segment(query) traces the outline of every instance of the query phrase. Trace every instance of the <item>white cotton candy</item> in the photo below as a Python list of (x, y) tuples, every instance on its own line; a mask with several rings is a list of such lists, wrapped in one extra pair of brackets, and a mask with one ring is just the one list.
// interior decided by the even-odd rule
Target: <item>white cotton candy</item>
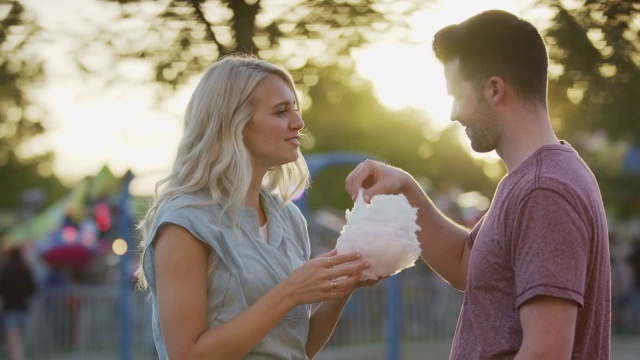
[(370, 204), (366, 204), (363, 199), (363, 192), (361, 188), (352, 210), (346, 210), (346, 217), (347, 223), (343, 228), (337, 242), (336, 248), (339, 254), (355, 251), (361, 253), (364, 259), (369, 260), (371, 267), (362, 272), (361, 280), (374, 279), (394, 275), (406, 268), (412, 267), (420, 255), (421, 249), (415, 232), (421, 229), (416, 223), (417, 215), (417, 208), (412, 207), (404, 195), (377, 195), (372, 198)]

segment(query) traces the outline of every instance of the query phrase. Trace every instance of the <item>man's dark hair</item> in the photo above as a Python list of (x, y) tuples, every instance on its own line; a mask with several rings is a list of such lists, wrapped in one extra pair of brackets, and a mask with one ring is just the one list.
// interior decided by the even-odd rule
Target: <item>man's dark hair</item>
[(513, 87), (521, 98), (546, 104), (547, 88), (548, 54), (542, 37), (538, 31), (531, 23), (508, 12), (500, 10), (487, 10), (458, 24), (450, 25), (443, 28), (434, 35), (432, 46), (435, 55), (442, 64), (459, 59), (462, 76), (475, 84), (479, 84), (494, 76), (499, 76)]

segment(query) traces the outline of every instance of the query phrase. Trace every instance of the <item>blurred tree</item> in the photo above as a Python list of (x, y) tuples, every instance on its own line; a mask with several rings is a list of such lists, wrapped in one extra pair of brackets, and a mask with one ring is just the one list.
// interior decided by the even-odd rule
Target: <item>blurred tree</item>
[[(41, 207), (48, 205), (62, 197), (68, 190), (55, 175), (49, 173), (49, 175), (43, 175), (41, 168), (43, 163), (49, 163), (51, 160), (49, 155), (26, 159), (18, 158), (12, 150), (7, 155), (7, 159), (0, 169), (0, 189), (3, 189), (0, 198), (0, 209), (16, 209), (25, 206), (35, 206), (37, 211)], [(35, 204), (26, 204), (25, 191), (40, 189), (45, 196), (41, 203)]]
[[(408, 171), (418, 179), (428, 179), (428, 186), (435, 188), (446, 182), (453, 182), (464, 191), (478, 190), (488, 197), (493, 195), (497, 179), (485, 174), (484, 167), (489, 165), (481, 161), (473, 158), (468, 150), (468, 145), (460, 142), (459, 129), (454, 125), (441, 132), (433, 132), (429, 119), (421, 112), (417, 110), (391, 111), (379, 103), (375, 96), (372, 83), (353, 76), (347, 84), (344, 79), (349, 77), (349, 69), (322, 69), (317, 85), (310, 90), (309, 95), (313, 102), (311, 106), (303, 115), (308, 133), (302, 144), (305, 154), (338, 151), (352, 151), (369, 153), (385, 162)], [(331, 202), (341, 208), (352, 207), (352, 202), (344, 190), (344, 179), (353, 168), (352, 167), (323, 172), (322, 178), (312, 185), (317, 191), (310, 193), (310, 208), (319, 203)], [(329, 189), (339, 189), (338, 193), (330, 193)]]
[(562, 137), (569, 140), (581, 153), (592, 167), (602, 186), (605, 199), (611, 209), (621, 216), (626, 216), (640, 212), (636, 198), (640, 191), (640, 178), (636, 175), (627, 174), (621, 166), (627, 147), (640, 145), (640, 73), (640, 8), (636, 0), (588, 0), (569, 3), (557, 0), (539, 0), (538, 2), (554, 10), (554, 15), (545, 36), (549, 46), (552, 69), (549, 85), (549, 105), (554, 126)]
[(590, 0), (582, 1), (582, 5), (569, 9), (562, 6), (562, 2), (555, 0), (541, 0), (557, 11), (545, 35), (550, 51), (550, 55), (555, 71), (550, 80), (550, 89), (549, 98), (553, 115), (560, 130), (567, 134), (580, 134), (604, 131), (611, 140), (623, 140), (640, 145), (640, 107), (637, 102), (640, 97), (640, 41), (639, 34), (640, 8), (635, 0), (610, 1), (606, 0)]
[(351, 63), (350, 50), (363, 44), (391, 36), (403, 37), (409, 28), (406, 22), (409, 14), (428, 5), (432, 1), (386, 0), (308, 0), (304, 1), (274, 0), (269, 1), (253, 0), (166, 0), (162, 1), (138, 0), (102, 0), (119, 3), (124, 23), (132, 18), (144, 20), (145, 26), (140, 33), (132, 32), (130, 26), (115, 34), (108, 34), (108, 42), (117, 53), (127, 58), (139, 58), (150, 59), (154, 66), (154, 81), (175, 87), (199, 74), (217, 58), (231, 52), (253, 53), (264, 59), (282, 65), (299, 77), (302, 86), (312, 86), (317, 80), (314, 74), (315, 69), (338, 63)]
[(44, 131), (41, 121), (42, 111), (28, 96), (28, 89), (35, 83), (41, 80), (43, 73), (42, 64), (34, 53), (34, 49), (30, 47), (30, 40), (39, 29), (32, 19), (25, 14), (23, 6), (17, 1), (10, 1), (0, 5), (0, 139), (0, 167), (8, 161), (10, 151), (16, 151), (18, 147)]
[[(372, 153), (387, 162), (405, 169), (418, 177), (424, 177), (434, 184), (452, 179), (465, 189), (480, 190), (491, 196), (496, 180), (484, 174), (482, 162), (472, 158), (453, 130), (438, 134), (430, 130), (429, 120), (418, 109), (395, 112), (383, 107), (375, 97), (371, 85), (357, 76), (350, 50), (391, 36), (400, 41), (409, 32), (408, 15), (432, 4), (428, 1), (317, 0), (301, 1), (242, 1), (170, 0), (155, 2), (140, 0), (102, 0), (120, 5), (123, 24), (132, 19), (143, 20), (145, 25), (136, 32), (124, 24), (124, 31), (117, 33), (102, 32), (117, 55), (115, 59), (141, 59), (150, 61), (154, 68), (153, 81), (166, 85), (173, 90), (198, 75), (217, 58), (231, 52), (247, 52), (285, 67), (291, 72), (303, 96), (304, 115), (308, 137), (304, 145), (306, 153), (334, 151), (355, 151)], [(325, 176), (330, 179), (325, 185), (327, 190), (320, 192), (324, 198), (335, 198), (334, 204), (344, 207), (352, 205), (344, 190), (344, 179), (349, 169), (328, 170)], [(80, 61), (81, 66), (89, 72), (91, 67)]]
[(38, 141), (38, 137), (45, 131), (42, 121), (45, 111), (29, 97), (30, 93), (43, 78), (43, 65), (34, 48), (32, 40), (40, 30), (31, 14), (27, 13), (19, 1), (5, 1), (0, 4), (0, 188), (3, 190), (0, 195), (0, 209), (17, 208), (22, 205), (22, 192), (32, 188), (42, 188), (47, 196), (45, 202), (53, 201), (59, 197), (63, 187), (56, 177), (52, 175), (51, 168), (52, 157), (50, 153), (36, 153), (28, 150), (29, 143)]

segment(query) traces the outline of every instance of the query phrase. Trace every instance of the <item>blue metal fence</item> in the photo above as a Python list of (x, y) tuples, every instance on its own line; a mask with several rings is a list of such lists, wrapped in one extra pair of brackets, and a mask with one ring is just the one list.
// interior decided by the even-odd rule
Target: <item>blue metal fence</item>
[[(152, 340), (150, 303), (147, 294), (132, 291), (128, 299), (131, 317), (128, 322), (126, 349), (122, 349), (122, 324), (120, 318), (122, 307), (120, 288), (118, 284), (110, 286), (69, 286), (40, 292), (32, 303), (27, 331), (28, 352), (31, 359), (123, 359), (123, 356), (138, 359), (156, 359)], [(326, 347), (329, 351), (361, 345), (383, 346), (387, 352), (387, 360), (402, 359), (400, 341), (449, 337), (453, 334), (463, 294), (454, 290), (420, 264), (371, 287), (359, 289), (352, 295), (334, 332)]]

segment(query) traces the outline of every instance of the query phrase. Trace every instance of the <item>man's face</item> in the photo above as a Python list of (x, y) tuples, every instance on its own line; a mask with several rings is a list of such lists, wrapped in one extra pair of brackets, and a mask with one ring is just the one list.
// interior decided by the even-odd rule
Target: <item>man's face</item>
[(464, 127), (465, 131), (471, 142), (471, 146), (474, 151), (482, 153), (492, 151), (498, 148), (502, 140), (502, 128), (498, 121), (498, 115), (490, 102), (490, 99), (484, 96), (484, 85), (478, 86), (463, 77), (460, 68), (460, 63), (458, 59), (444, 64), (444, 72), (448, 93), (453, 99), (453, 103), (450, 118), (451, 121), (457, 121)]

